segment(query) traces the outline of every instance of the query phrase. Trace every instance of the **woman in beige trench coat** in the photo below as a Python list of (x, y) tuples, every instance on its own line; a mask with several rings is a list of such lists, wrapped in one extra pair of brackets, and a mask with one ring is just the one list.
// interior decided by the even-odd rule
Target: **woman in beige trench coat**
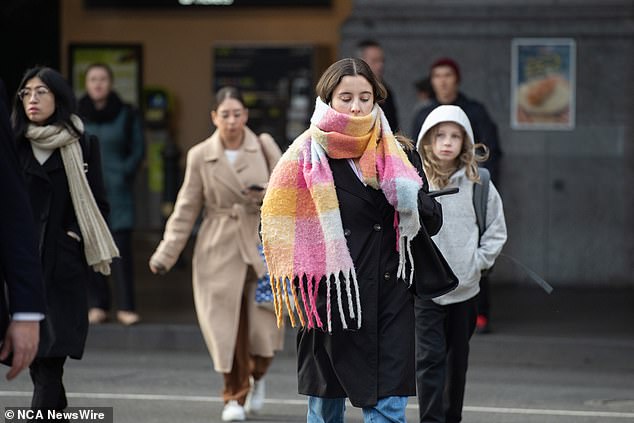
[(211, 137), (191, 148), (188, 153), (185, 178), (177, 198), (174, 211), (167, 222), (163, 238), (150, 260), (149, 266), (153, 273), (165, 273), (175, 264), (191, 233), (194, 223), (202, 210), (204, 217), (196, 240), (193, 261), (193, 288), (196, 311), (200, 326), (216, 370), (224, 375), (223, 397), (225, 404), (222, 421), (241, 421), (245, 419), (245, 412), (257, 412), (261, 408), (264, 397), (264, 375), (276, 350), (281, 350), (283, 345), (283, 332), (277, 328), (275, 316), (272, 309), (255, 305), (256, 278), (265, 272), (265, 266), (258, 252), (260, 215), (259, 211), (264, 192), (254, 186), (265, 188), (270, 174), (281, 155), (279, 147), (268, 134), (255, 135), (246, 125), (248, 113), (239, 91), (231, 86), (218, 91), (210, 116), (217, 129)]

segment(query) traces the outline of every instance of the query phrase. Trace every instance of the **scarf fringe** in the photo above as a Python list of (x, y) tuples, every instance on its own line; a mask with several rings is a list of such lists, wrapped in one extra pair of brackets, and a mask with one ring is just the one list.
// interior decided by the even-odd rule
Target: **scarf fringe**
[[(292, 327), (296, 327), (298, 324), (309, 329), (323, 328), (324, 324), (317, 310), (317, 300), (320, 281), (316, 279), (314, 275), (304, 274), (300, 275), (291, 275), (279, 276), (271, 275), (270, 280), (278, 328), (284, 326), (284, 317), (287, 313)], [(355, 270), (351, 268), (347, 276), (342, 272), (337, 275), (331, 274), (326, 277), (326, 330), (332, 334), (332, 305), (331, 290), (333, 281), (335, 286), (337, 307), (343, 329), (348, 329), (352, 320), (357, 320), (356, 329), (361, 328), (361, 304), (359, 287)], [(349, 311), (347, 317), (343, 304), (343, 297), (342, 282), (344, 285), (346, 298)], [(286, 305), (286, 313), (283, 309)]]
[[(119, 256), (119, 252), (112, 238), (108, 227), (104, 219), (95, 218), (84, 211), (91, 208), (96, 204), (90, 187), (86, 178), (68, 178), (69, 190), (75, 194), (73, 204), (75, 212), (81, 232), (84, 238), (84, 251), (87, 262), (95, 271), (106, 275), (110, 275), (110, 265), (113, 257)], [(81, 158), (67, 150), (81, 148), (76, 144), (71, 144), (61, 147), (62, 157), (64, 163), (67, 168), (74, 168), (76, 174), (83, 172), (83, 161), (76, 159)]]
[[(397, 277), (403, 280), (408, 282), (408, 287), (412, 286), (414, 275), (414, 265), (412, 249), (411, 244), (411, 239), (404, 237), (399, 237), (398, 241), (399, 245), (399, 265), (397, 271)], [(406, 263), (409, 261), (410, 264), (409, 275), (407, 275), (407, 268)]]

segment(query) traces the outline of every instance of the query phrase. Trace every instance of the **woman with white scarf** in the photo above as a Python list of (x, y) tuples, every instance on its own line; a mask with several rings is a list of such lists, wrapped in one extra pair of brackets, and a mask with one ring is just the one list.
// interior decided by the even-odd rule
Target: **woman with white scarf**
[(34, 387), (31, 408), (41, 410), (63, 410), (68, 405), (62, 379), (64, 363), (68, 357), (78, 359), (82, 358), (87, 332), (87, 285), (90, 270), (109, 275), (111, 262), (118, 252), (104, 219), (108, 210), (102, 178), (98, 139), (84, 134), (82, 121), (74, 114), (76, 104), (72, 89), (57, 71), (44, 67), (29, 69), (21, 81), (15, 100), (12, 120), (20, 164), (24, 174), (33, 210), (39, 243), (39, 251), (44, 273), (47, 311), (40, 325), (40, 342), (37, 356), (29, 368)]

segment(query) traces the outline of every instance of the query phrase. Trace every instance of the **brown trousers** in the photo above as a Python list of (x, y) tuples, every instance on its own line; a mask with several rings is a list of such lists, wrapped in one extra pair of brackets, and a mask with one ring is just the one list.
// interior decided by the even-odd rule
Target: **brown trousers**
[(251, 376), (257, 381), (263, 377), (272, 361), (273, 357), (254, 356), (249, 353), (247, 302), (253, 299), (246, 299), (246, 288), (242, 298), (238, 331), (231, 373), (224, 373), (224, 382), (223, 399), (225, 404), (231, 400), (236, 400), (240, 405), (244, 405), (248, 393), (250, 389), (250, 384), (249, 377)]

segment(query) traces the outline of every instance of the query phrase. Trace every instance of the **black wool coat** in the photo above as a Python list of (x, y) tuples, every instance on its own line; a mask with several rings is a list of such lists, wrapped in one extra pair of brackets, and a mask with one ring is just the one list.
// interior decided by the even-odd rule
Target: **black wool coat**
[[(70, 194), (66, 174), (59, 149), (54, 152), (41, 166), (34, 156), (30, 143), (25, 137), (17, 141), (20, 164), (24, 173), (32, 207), (44, 277), (44, 285), (47, 309), (46, 318), (40, 323), (40, 341), (38, 357), (57, 357), (68, 356), (79, 359), (83, 353), (88, 328), (87, 311), (87, 286), (91, 270), (87, 264), (83, 249), (83, 242), (79, 242), (67, 235), (68, 230), (81, 235)], [(102, 177), (99, 145), (96, 137), (83, 135), (80, 139), (89, 184), (102, 215), (107, 216), (108, 208)]]
[[(358, 278), (362, 311), (362, 324), (359, 330), (343, 330), (339, 318), (334, 283), (331, 287), (333, 334), (317, 329), (300, 329), (297, 338), (298, 366), (298, 386), (300, 394), (330, 398), (347, 397), (355, 407), (375, 406), (378, 399), (389, 396), (415, 396), (413, 294), (406, 283), (396, 277), (399, 256), (396, 250), (396, 233), (393, 227), (395, 210), (387, 201), (382, 191), (363, 186), (346, 160), (329, 160), (334, 179), (344, 232)], [(442, 220), (440, 206), (428, 197), (421, 215), (431, 231), (435, 233), (440, 229)], [(325, 325), (326, 307), (326, 285), (323, 280), (320, 284), (317, 305), (319, 314)], [(356, 321), (349, 322), (349, 327), (357, 328)]]
[[(3, 339), (12, 314), (20, 312), (28, 312), (45, 313), (45, 305), (42, 282), (42, 274), (37, 253), (34, 230), (31, 217), (32, 213), (28, 199), (24, 182), (17, 161), (17, 156), (14, 146), (8, 111), (4, 102), (0, 97), (0, 197), (2, 201), (0, 208), (0, 344)], [(0, 79), (0, 92), (4, 89)]]

